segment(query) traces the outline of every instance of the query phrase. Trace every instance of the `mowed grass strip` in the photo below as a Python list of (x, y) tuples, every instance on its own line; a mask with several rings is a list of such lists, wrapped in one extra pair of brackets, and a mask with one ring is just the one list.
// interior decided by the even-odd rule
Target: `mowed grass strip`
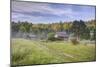
[(72, 45), (72, 44), (68, 42), (64, 42), (56, 43), (58, 42), (53, 42), (51, 43), (46, 43), (44, 44), (49, 46), (47, 47), (53, 48), (51, 49), (57, 50), (61, 52), (65, 53), (74, 57), (74, 61), (72, 61), (72, 62), (76, 61), (74, 62), (83, 61), (95, 61), (96, 58), (94, 57), (96, 57), (95, 52), (96, 54), (95, 48), (95, 44), (90, 44), (86, 45), (82, 44), (76, 45)]
[(48, 42), (42, 41), (44, 42), (40, 41), (36, 41), (23, 39), (12, 39), (11, 50), (12, 50), (11, 52), (12, 60), (11, 58), (12, 64), (13, 65), (20, 65), (35, 64), (43, 64), (56, 63), (71, 62), (87, 61), (94, 61), (95, 59), (95, 45), (88, 45), (86, 46), (81, 44), (79, 45), (75, 45), (77, 46), (70, 44), (72, 43), (62, 41)]

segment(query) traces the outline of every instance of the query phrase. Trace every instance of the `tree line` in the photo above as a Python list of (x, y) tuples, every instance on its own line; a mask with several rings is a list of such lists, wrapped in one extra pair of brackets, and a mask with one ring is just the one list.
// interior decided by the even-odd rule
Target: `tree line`
[[(96, 20), (86, 21), (81, 20), (79, 21), (76, 20), (72, 22), (62, 22), (62, 21), (55, 23), (47, 24), (43, 24), (41, 23), (37, 24), (29, 23), (28, 21), (22, 22), (20, 21), (16, 22), (12, 21), (11, 24), (11, 30), (12, 32), (16, 32), (31, 33), (37, 34), (46, 33), (47, 34), (51, 32), (59, 32), (64, 31), (68, 33), (68, 34), (72, 34), (73, 32), (74, 36), (78, 37), (76, 38), (84, 39), (88, 39), (92, 38), (90, 39), (95, 40), (96, 33), (95, 35), (96, 31), (96, 26), (95, 28), (96, 24)], [(92, 37), (91, 38), (91, 33), (93, 33)]]

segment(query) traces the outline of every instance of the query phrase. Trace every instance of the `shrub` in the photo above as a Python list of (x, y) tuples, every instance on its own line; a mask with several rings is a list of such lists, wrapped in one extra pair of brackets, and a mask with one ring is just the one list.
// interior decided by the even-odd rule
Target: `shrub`
[(48, 40), (53, 41), (55, 41), (55, 36), (54, 38), (55, 33), (51, 32), (53, 33), (48, 33)]
[(53, 33), (48, 33), (48, 40), (51, 41), (60, 41), (64, 39), (61, 38), (57, 38), (53, 37), (55, 36), (55, 33), (51, 32)]
[(79, 44), (80, 43), (76, 40), (78, 39), (71, 39), (72, 44), (75, 45)]

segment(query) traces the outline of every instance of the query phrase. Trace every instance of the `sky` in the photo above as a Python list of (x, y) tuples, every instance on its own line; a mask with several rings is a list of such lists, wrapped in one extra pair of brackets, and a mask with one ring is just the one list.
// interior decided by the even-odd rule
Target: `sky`
[(95, 19), (95, 8), (94, 6), (78, 5), (66, 4), (50, 3), (33, 2), (27, 2), (23, 1), (25, 2), (16, 1), (12, 1), (11, 12), (12, 17), (11, 17), (13, 22), (14, 20), (15, 22), (20, 21), (27, 21), (33, 23), (53, 23), (61, 21), (65, 22), (66, 21), (82, 20), (87, 21), (93, 19)]

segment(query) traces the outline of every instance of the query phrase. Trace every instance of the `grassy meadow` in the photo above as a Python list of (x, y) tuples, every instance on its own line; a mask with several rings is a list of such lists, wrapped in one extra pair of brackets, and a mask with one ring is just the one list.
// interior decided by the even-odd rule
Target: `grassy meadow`
[(96, 60), (95, 55), (96, 57), (95, 52), (95, 45), (93, 44), (89, 44), (85, 45), (81, 43), (78, 45), (72, 45), (72, 43), (71, 42), (63, 41), (37, 41), (24, 39), (20, 39), (16, 38), (17, 39), (12, 39), (11, 46), (11, 57), (12, 65), (25, 65), (34, 64), (32, 65), (39, 64), (45, 64), (60, 63), (72, 62), (87, 61), (94, 61)]

